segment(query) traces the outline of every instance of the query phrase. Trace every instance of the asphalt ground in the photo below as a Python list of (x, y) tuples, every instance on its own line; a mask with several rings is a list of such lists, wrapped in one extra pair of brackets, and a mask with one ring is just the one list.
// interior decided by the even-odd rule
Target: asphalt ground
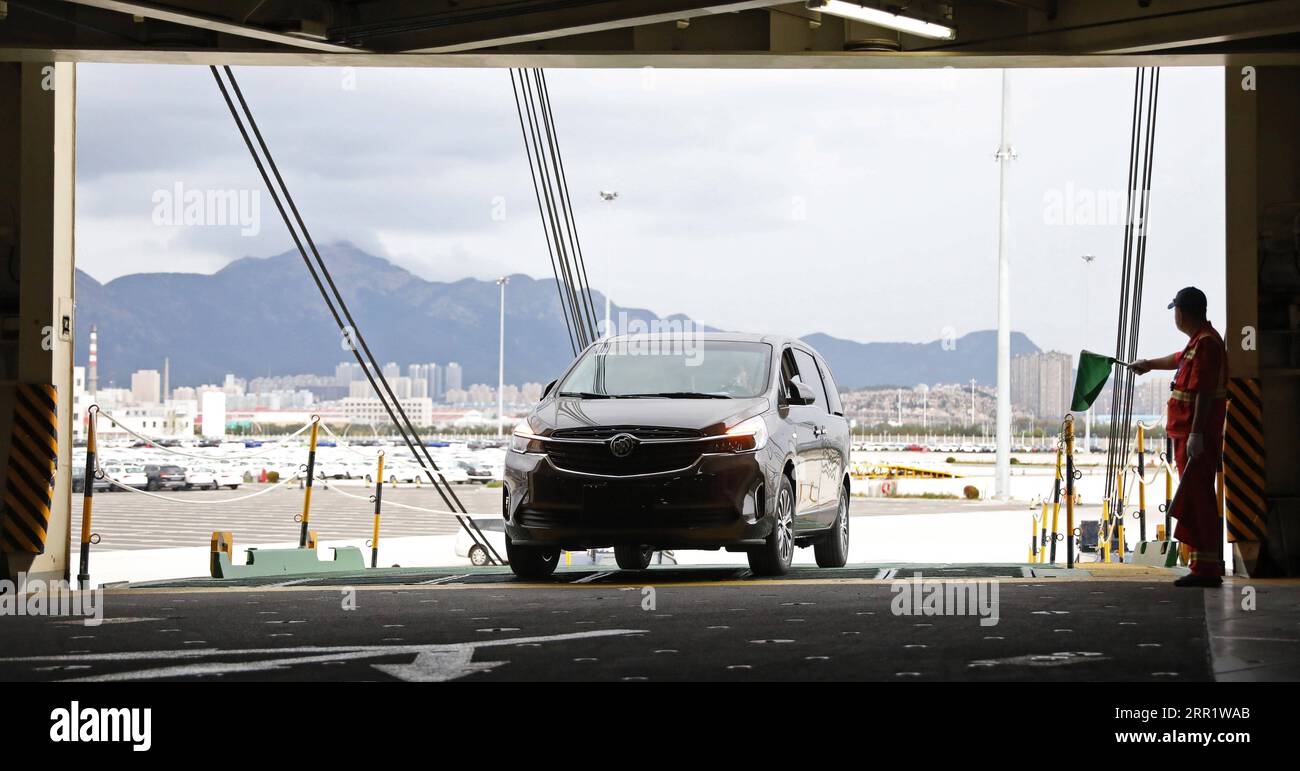
[(406, 586), (111, 590), (104, 595), (104, 623), (95, 627), (69, 617), (5, 617), (0, 638), (0, 681), (91, 680), (495, 680), (1030, 681), (1208, 681), (1214, 676), (1204, 590), (1179, 590), (1164, 580), (997, 579), (996, 623), (976, 615), (903, 615), (895, 612), (901, 592), (892, 582), (866, 579), (769, 581), (718, 580), (716, 571), (697, 570), (693, 581), (676, 568), (673, 581), (657, 581), (655, 572), (614, 574), (608, 583), (527, 584), (503, 577), (500, 582)]

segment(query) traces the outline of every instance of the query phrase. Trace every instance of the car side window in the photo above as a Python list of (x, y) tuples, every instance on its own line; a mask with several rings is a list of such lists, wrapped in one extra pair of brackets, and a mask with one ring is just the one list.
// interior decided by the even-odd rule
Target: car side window
[(792, 381), (798, 378), (798, 369), (795, 363), (792, 350), (788, 347), (783, 350), (781, 358), (781, 381), (780, 386), (784, 395), (788, 398), (794, 394), (794, 390), (791, 385)]
[(827, 394), (816, 363), (812, 356), (806, 352), (795, 348), (793, 353), (796, 364), (798, 368), (800, 381), (811, 387), (814, 393), (816, 405), (822, 409), (829, 412)]
[(819, 361), (818, 363), (826, 393), (828, 398), (829, 411), (837, 415), (843, 415), (843, 407), (839, 397), (837, 386), (833, 378), (829, 368), (824, 361)]

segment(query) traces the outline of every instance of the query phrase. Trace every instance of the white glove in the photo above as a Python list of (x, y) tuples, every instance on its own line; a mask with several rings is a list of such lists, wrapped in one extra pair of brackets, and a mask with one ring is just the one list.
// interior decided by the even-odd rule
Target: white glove
[(1186, 454), (1189, 459), (1200, 455), (1204, 448), (1203, 436), (1199, 433), (1192, 433), (1187, 437), (1186, 448)]

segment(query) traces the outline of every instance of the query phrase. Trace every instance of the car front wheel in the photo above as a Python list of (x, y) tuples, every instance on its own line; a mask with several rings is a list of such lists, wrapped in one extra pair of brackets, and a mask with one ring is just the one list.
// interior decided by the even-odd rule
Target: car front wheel
[(748, 554), (749, 565), (754, 574), (761, 576), (775, 576), (787, 574), (791, 566), (795, 546), (794, 531), (794, 500), (793, 487), (789, 479), (782, 476), (781, 485), (776, 499), (772, 532), (768, 536), (764, 545), (753, 549)]
[(480, 545), (474, 545), (469, 551), (469, 558), (473, 566), (483, 566), (487, 564), (488, 560), (488, 554), (485, 548)]
[(845, 566), (848, 560), (849, 540), (849, 510), (848, 493), (844, 488), (840, 489), (837, 517), (830, 532), (814, 545), (814, 552), (817, 565), (824, 568), (836, 568)]
[(650, 564), (654, 550), (652, 546), (634, 545), (615, 545), (614, 549), (617, 566), (623, 570), (645, 570)]
[(528, 579), (543, 579), (552, 575), (558, 564), (560, 549), (555, 547), (516, 546), (507, 536), (506, 541), (507, 560), (512, 571), (518, 577)]

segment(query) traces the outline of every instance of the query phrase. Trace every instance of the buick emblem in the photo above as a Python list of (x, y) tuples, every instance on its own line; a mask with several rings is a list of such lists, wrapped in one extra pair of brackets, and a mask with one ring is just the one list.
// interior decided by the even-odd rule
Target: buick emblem
[(624, 433), (614, 436), (610, 441), (609, 449), (613, 456), (619, 458), (624, 458), (631, 454), (636, 447), (637, 442), (634, 436)]

